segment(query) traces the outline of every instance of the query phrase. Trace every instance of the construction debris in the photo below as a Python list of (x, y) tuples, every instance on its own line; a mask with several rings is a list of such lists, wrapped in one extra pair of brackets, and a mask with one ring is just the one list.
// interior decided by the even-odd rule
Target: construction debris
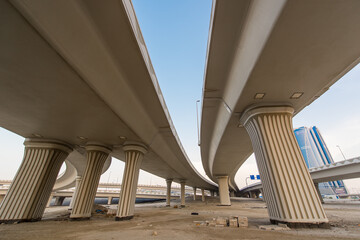
[(222, 217), (212, 218), (212, 220), (208, 221), (192, 221), (194, 222), (196, 226), (202, 226), (221, 227), (231, 227), (235, 228), (240, 227), (248, 227), (248, 221), (247, 217), (244, 217), (234, 216), (232, 217)]
[(280, 224), (282, 225), (265, 225), (259, 226), (260, 231), (261, 230), (270, 231), (287, 231), (291, 229), (284, 224)]
[(105, 207), (101, 205), (95, 204), (93, 205), (93, 209), (92, 213), (94, 213), (103, 214), (108, 212), (108, 208)]
[(229, 219), (229, 227), (236, 227), (234, 228), (239, 227), (238, 220), (235, 218), (231, 219)]
[(246, 217), (240, 217), (239, 215), (238, 220), (239, 227), (248, 227), (248, 218)]
[(216, 219), (216, 225), (219, 225), (228, 226), (227, 221), (228, 223), (228, 219), (227, 218), (219, 217), (217, 218)]
[(108, 209), (107, 212), (107, 216), (111, 217), (116, 215), (117, 209)]

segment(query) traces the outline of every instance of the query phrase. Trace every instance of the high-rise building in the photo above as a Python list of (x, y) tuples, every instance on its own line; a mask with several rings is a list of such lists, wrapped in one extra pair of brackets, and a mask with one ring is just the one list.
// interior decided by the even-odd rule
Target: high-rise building
[[(308, 168), (318, 167), (329, 164), (334, 163), (333, 159), (321, 135), (319, 130), (314, 126), (310, 128), (305, 127), (301, 127), (294, 130), (295, 136), (297, 140), (303, 156), (305, 161)], [(320, 193), (323, 195), (347, 194), (346, 188), (342, 180), (338, 181), (332, 181), (319, 184)]]

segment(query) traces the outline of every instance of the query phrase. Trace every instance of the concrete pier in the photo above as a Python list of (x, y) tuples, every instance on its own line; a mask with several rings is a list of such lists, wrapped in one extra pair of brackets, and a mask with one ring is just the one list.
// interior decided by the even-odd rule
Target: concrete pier
[(223, 206), (230, 206), (231, 204), (230, 200), (229, 191), (228, 176), (217, 176), (219, 188), (220, 201), (220, 205)]
[(171, 193), (171, 189), (172, 181), (174, 180), (170, 179), (166, 179), (167, 188), (166, 195), (166, 207), (170, 207)]
[(81, 176), (77, 176), (75, 180), (75, 190), (72, 197), (70, 204), (69, 209), (72, 209), (74, 205), (76, 200), (75, 200), (78, 194), (79, 187), (81, 183), (82, 179), (82, 177)]
[(125, 166), (120, 195), (118, 208), (117, 213), (115, 219), (117, 221), (128, 220), (133, 218), (136, 196), (136, 192), (138, 181), (138, 179), (141, 163), (144, 155), (147, 151), (146, 147), (140, 143), (136, 143), (138, 144), (124, 145), (123, 149), (125, 153)]
[(27, 221), (36, 221), (41, 219), (46, 206), (51, 194), (51, 192), (62, 164), (72, 149), (69, 145), (63, 142), (53, 140), (37, 139), (26, 139), (24, 143), (25, 147), (24, 156), (23, 160), (15, 177), (0, 207), (0, 222)]
[(65, 199), (65, 197), (56, 197), (55, 200), (54, 206), (62, 206), (63, 203)]
[(185, 207), (185, 186), (186, 182), (185, 180), (181, 180), (180, 182), (181, 188), (181, 207)]
[(91, 143), (86, 146), (87, 156), (87, 165), (79, 187), (78, 192), (74, 201), (74, 205), (70, 217), (72, 219), (87, 219), (91, 217), (91, 213), (94, 202), (97, 189), (103, 166), (108, 156), (112, 149), (100, 144)]
[(240, 121), (247, 131), (251, 139), (263, 185), (263, 192), (268, 208), (269, 215), (272, 222), (282, 222), (294, 224), (318, 224), (327, 223), (328, 221), (312, 180), (294, 135), (292, 125), (293, 108), (285, 106), (280, 106), (276, 107), (261, 107), (248, 109), (241, 118)]

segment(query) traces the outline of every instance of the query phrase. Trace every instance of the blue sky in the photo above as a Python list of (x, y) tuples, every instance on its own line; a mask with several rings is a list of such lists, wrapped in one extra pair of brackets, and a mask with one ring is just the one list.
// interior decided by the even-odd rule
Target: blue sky
[[(207, 0), (132, 0), (144, 38), (162, 91), (173, 121), (186, 152), (199, 172), (204, 173), (201, 161), (199, 148), (197, 144), (196, 109), (196, 101), (201, 99), (203, 83), (203, 77), (212, 0)], [(347, 158), (360, 156), (360, 113), (356, 107), (360, 101), (360, 67), (356, 67), (329, 89), (326, 93), (305, 109), (294, 118), (294, 127), (317, 125), (320, 130), (336, 162), (343, 160), (339, 150), (336, 145), (340, 146)], [(9, 179), (13, 178), (21, 162), (23, 154), (23, 138), (0, 128), (0, 163), (6, 163), (6, 167), (0, 168), (0, 179)], [(115, 159), (111, 167), (101, 178), (101, 182), (121, 182), (124, 163)], [(258, 174), (255, 160), (252, 155), (240, 169), (236, 177), (237, 182), (240, 187), (245, 185), (245, 178), (251, 174)], [(139, 180), (139, 184), (158, 184), (165, 185), (165, 180), (142, 171)], [(351, 190), (360, 192), (360, 179), (344, 181)]]

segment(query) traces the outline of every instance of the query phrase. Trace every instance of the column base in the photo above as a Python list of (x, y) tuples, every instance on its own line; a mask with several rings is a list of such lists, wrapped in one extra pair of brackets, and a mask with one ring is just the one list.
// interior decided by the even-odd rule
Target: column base
[(166, 207), (170, 207), (171, 206), (167, 204)]
[(73, 221), (83, 221), (90, 220), (90, 217), (70, 217), (70, 220)]
[(330, 229), (330, 224), (327, 222), (318, 223), (302, 222), (287, 222), (276, 220), (270, 219), (270, 222), (273, 224), (284, 224), (288, 226), (290, 228), (315, 228)]
[(219, 204), (216, 206), (231, 206), (231, 204), (227, 205), (229, 204)]
[(18, 219), (4, 220), (0, 220), (0, 224), (4, 223), (5, 224), (21, 223), (22, 222), (34, 222), (41, 221), (41, 218), (38, 218), (34, 219)]
[(87, 215), (83, 214), (74, 214), (70, 215), (70, 220), (86, 220), (90, 219), (91, 215), (92, 214), (85, 214)]
[(115, 221), (122, 221), (131, 220), (134, 216), (133, 215), (131, 216), (117, 217), (115, 217)]
[(184, 208), (185, 208), (185, 205), (182, 205), (179, 207)]

